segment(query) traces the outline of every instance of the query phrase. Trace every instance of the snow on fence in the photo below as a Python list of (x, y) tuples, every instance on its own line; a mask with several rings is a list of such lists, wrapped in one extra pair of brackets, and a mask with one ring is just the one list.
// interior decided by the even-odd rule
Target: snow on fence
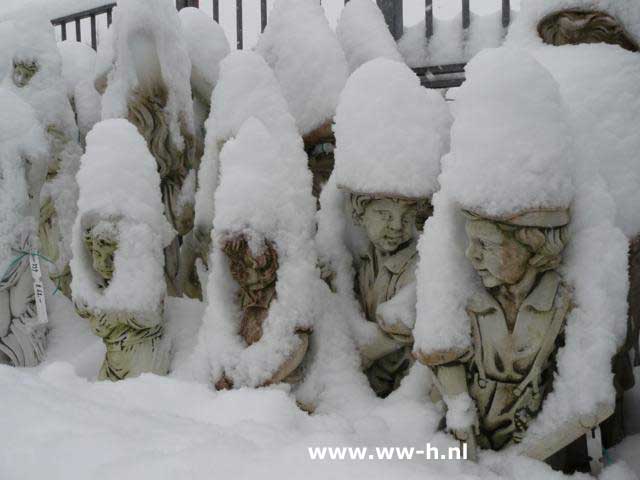
[[(69, 25), (75, 29), (75, 39), (81, 42), (83, 33), (88, 31), (91, 39), (91, 45), (95, 50), (99, 39), (97, 23), (101, 22), (107, 26), (111, 24), (113, 9), (118, 2), (111, 2), (94, 8), (53, 19), (51, 23), (60, 28), (60, 37), (63, 41), (69, 38)], [(460, 62), (440, 65), (414, 67), (413, 69), (420, 78), (423, 85), (428, 88), (450, 88), (460, 86), (464, 81), (464, 73), (465, 63)], [(403, 17), (403, 10), (404, 0), (375, 0), (386, 18), (387, 23), (394, 38), (399, 39), (404, 32)], [(248, 0), (235, 0), (236, 49), (244, 49), (245, 27), (243, 20), (243, 8)], [(425, 0), (424, 32), (427, 39), (431, 38), (434, 33), (433, 0)], [(467, 32), (471, 25), (472, 16), (470, 10), (470, 0), (461, 0), (461, 21), (460, 28)], [(268, 19), (268, 0), (252, 0), (259, 3), (259, 12), (260, 32), (266, 27)], [(502, 9), (501, 16), (502, 26), (506, 32), (511, 20), (511, 0), (502, 0)], [(200, 0), (176, 0), (177, 9), (188, 7), (200, 7)], [(210, 0), (213, 19), (220, 23), (220, 0)], [(88, 30), (83, 22), (88, 19), (90, 25)], [(345, 5), (350, 0), (344, 0)]]

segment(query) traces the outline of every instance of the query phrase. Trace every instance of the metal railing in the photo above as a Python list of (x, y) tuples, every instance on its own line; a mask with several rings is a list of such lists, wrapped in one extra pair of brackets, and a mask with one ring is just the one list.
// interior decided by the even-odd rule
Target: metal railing
[[(112, 11), (116, 5), (116, 1), (102, 6), (51, 20), (54, 26), (60, 27), (62, 40), (66, 40), (68, 36), (67, 27), (70, 24), (75, 26), (75, 37), (76, 41), (82, 41), (81, 20), (90, 19), (90, 26), (91, 46), (96, 50), (98, 41), (96, 18), (101, 15), (106, 15), (107, 27), (112, 23)], [(450, 88), (460, 86), (464, 81), (464, 63), (452, 64), (414, 68), (415, 73), (420, 77), (422, 85), (428, 88)], [(396, 39), (401, 38), (404, 28), (402, 23), (403, 13), (403, 0), (375, 0), (383, 13), (392, 34)], [(236, 45), (237, 49), (244, 49), (243, 5), (244, 0), (235, 0)], [(432, 38), (434, 31), (433, 0), (425, 0), (425, 38)], [(471, 24), (470, 0), (461, 0), (461, 29), (468, 30)], [(509, 26), (511, 19), (511, 0), (502, 0), (502, 25), (505, 29)], [(264, 31), (268, 21), (267, 0), (260, 0), (260, 31)], [(176, 7), (180, 9), (186, 7), (199, 7), (199, 0), (176, 0)], [(220, 0), (212, 0), (212, 15), (215, 22), (220, 22)], [(343, 0), (346, 5), (349, 0)]]

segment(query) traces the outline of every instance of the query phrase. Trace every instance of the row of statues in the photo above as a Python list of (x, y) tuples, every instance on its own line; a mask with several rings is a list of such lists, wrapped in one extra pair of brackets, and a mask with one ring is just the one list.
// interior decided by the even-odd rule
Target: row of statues
[[(207, 276), (218, 275), (233, 283), (232, 305), (236, 312), (232, 326), (244, 350), (259, 344), (278, 325), (275, 313), (285, 301), (278, 286), (290, 255), (274, 236), (248, 222), (220, 232), (199, 225), (195, 189), (207, 190), (201, 168), (214, 168), (211, 196), (230, 179), (225, 178), (225, 151), (255, 118), (277, 146), (277, 155), (306, 159), (300, 196), (322, 212), (337, 198), (337, 216), (347, 238), (357, 231), (362, 245), (352, 249), (346, 268), (319, 246), (317, 275), (335, 295), (353, 295), (369, 333), (365, 341), (357, 341), (362, 370), (378, 397), (392, 394), (417, 360), (433, 373), (436, 397), (447, 400), (466, 393), (472, 398), (478, 421), (474, 428), (449, 426), (459, 440), (476, 441), (481, 448), (500, 449), (522, 441), (552, 388), (558, 350), (564, 343), (567, 318), (574, 306), (571, 287), (563, 277), (562, 268), (571, 217), (569, 205), (531, 205), (505, 216), (491, 216), (481, 209), (461, 208), (467, 245), (465, 255), (484, 288), (465, 301), (470, 334), (465, 348), (424, 351), (414, 346), (418, 239), (426, 219), (438, 214), (432, 205), (442, 156), (447, 152), (451, 119), (442, 96), (424, 91), (410, 69), (396, 61), (380, 59), (368, 63), (350, 77), (340, 104), (334, 105), (335, 118), (319, 118), (305, 131), (287, 109), (294, 110), (278, 85), (281, 80), (255, 52), (235, 52), (221, 63), (218, 85), (238, 85), (241, 93), (223, 103), (224, 88), (214, 90), (206, 141), (194, 120), (193, 107), (175, 92), (175, 78), (190, 78), (189, 62), (174, 63), (178, 72), (170, 78), (164, 72), (174, 54), (161, 51), (159, 37), (140, 35), (132, 52), (125, 49), (128, 38), (139, 33), (125, 22), (127, 1), (121, 2), (114, 20), (113, 59), (99, 76), (95, 86), (105, 98), (121, 94), (127, 108), (111, 108), (105, 119), (87, 136), (84, 157), (70, 102), (56, 86), (60, 65), (42, 65), (51, 58), (14, 57), (12, 75), (2, 83), (12, 101), (35, 119), (38, 97), (48, 98), (46, 105), (61, 105), (58, 118), (43, 113), (37, 121), (48, 150), (46, 173), (39, 185), (29, 179), (28, 168), (34, 160), (28, 149), (19, 152), (28, 188), (26, 199), (39, 205), (23, 216), (36, 224), (24, 229), (11, 248), (22, 254), (0, 278), (0, 360), (16, 366), (36, 366), (44, 357), (46, 327), (38, 322), (29, 261), (39, 255), (59, 292), (73, 300), (77, 312), (105, 344), (106, 354), (98, 379), (120, 380), (148, 372), (164, 375), (170, 373), (171, 345), (165, 333), (164, 295), (206, 298)], [(293, 321), (281, 328), (290, 336), (284, 355), (255, 386), (302, 382), (313, 343), (313, 326)], [(609, 16), (574, 11), (542, 21), (539, 33), (547, 42), (571, 43), (560, 27), (568, 21), (594, 23), (599, 36), (610, 23), (624, 48), (635, 45)], [(252, 384), (224, 367), (210, 381), (218, 391)], [(426, 150), (402, 151), (393, 158), (385, 158), (395, 135)], [(247, 181), (223, 187), (248, 195), (260, 176), (247, 170)], [(374, 85), (382, 101), (367, 106), (354, 93)], [(637, 324), (628, 324), (628, 342), (620, 353), (626, 359), (637, 335)], [(402, 100), (383, 89), (389, 76), (407, 96)], [(309, 216), (302, 221), (317, 228), (306, 204), (285, 214)], [(402, 117), (427, 123), (416, 129), (404, 129)], [(383, 117), (393, 104), (399, 113), (390, 126)], [(274, 105), (263, 106), (259, 88), (266, 88)], [(138, 81), (126, 90), (128, 71), (132, 67)], [(224, 263), (209, 264), (211, 250), (218, 252)], [(224, 216), (234, 208), (215, 205), (215, 215)], [(176, 40), (176, 54), (186, 56), (187, 46)], [(226, 109), (243, 113), (227, 121), (222, 113)], [(178, 16), (167, 12), (174, 30), (179, 31)], [(241, 84), (239, 74), (255, 73), (255, 78)], [(322, 8), (310, 4), (304, 7), (317, 16)], [(364, 133), (353, 126), (363, 122)], [(276, 34), (267, 30), (267, 41)]]

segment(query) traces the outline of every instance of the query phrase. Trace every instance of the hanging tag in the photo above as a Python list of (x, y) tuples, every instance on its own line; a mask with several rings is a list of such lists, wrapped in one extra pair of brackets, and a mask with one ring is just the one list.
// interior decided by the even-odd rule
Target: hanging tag
[(48, 322), (48, 319), (46, 307), (45, 294), (44, 286), (42, 280), (42, 274), (37, 251), (30, 254), (30, 261), (34, 292), (35, 296), (35, 300), (38, 318), (38, 323), (45, 326)]

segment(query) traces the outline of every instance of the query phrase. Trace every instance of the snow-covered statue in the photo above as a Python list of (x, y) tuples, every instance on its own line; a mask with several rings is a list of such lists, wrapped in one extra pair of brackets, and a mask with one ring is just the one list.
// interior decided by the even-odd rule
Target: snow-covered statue
[(105, 89), (102, 102), (102, 118), (126, 118), (139, 129), (156, 161), (160, 176), (165, 215), (179, 235), (165, 251), (165, 268), (169, 295), (180, 295), (181, 291), (178, 281), (180, 238), (188, 234), (193, 227), (196, 161), (194, 116), (191, 92), (191, 64), (181, 25), (172, 0), (125, 0), (118, 3), (111, 28), (112, 63), (100, 61), (97, 67), (96, 85)]
[(73, 111), (65, 90), (62, 72), (62, 61), (56, 46), (53, 29), (48, 21), (27, 20), (16, 24), (16, 35), (11, 76), (4, 79), (4, 86), (12, 91), (34, 108), (48, 138), (50, 157), (46, 182), (40, 194), (41, 201), (39, 227), (40, 253), (49, 260), (45, 268), (52, 280), (65, 295), (70, 297), (70, 275), (69, 262), (71, 254), (70, 245), (71, 229), (76, 211), (77, 189), (74, 178), (82, 151), (79, 143), (78, 132)]
[[(241, 127), (249, 118), (254, 117), (264, 125), (288, 155), (299, 160), (306, 165), (306, 161), (303, 144), (279, 84), (272, 71), (261, 56), (253, 52), (233, 52), (220, 63), (220, 75), (212, 96), (211, 114), (207, 122), (207, 133), (205, 145), (205, 153), (198, 174), (198, 190), (196, 194), (196, 217), (193, 232), (187, 239), (195, 245), (196, 254), (189, 263), (185, 262), (181, 274), (184, 290), (190, 296), (198, 298), (201, 294), (200, 282), (206, 283), (211, 234), (216, 207), (214, 197), (218, 184), (220, 151), (228, 140), (237, 135)], [(200, 276), (197, 265), (200, 265)]]
[(448, 148), (448, 130), (451, 120), (443, 98), (435, 92), (423, 89), (414, 74), (403, 63), (381, 58), (367, 63), (354, 72), (341, 95), (337, 111), (335, 128), (337, 143), (335, 170), (321, 197), (321, 206), (317, 241), (325, 277), (339, 295), (356, 300), (361, 310), (351, 319), (363, 365), (371, 386), (379, 396), (384, 397), (396, 389), (412, 363), (411, 351), (413, 342), (412, 330), (415, 320), (415, 268), (418, 258), (416, 250), (417, 236), (415, 220), (419, 204), (428, 202), (438, 187), (436, 179), (440, 171), (440, 160)]
[(4, 113), (0, 118), (0, 204), (0, 311), (0, 363), (23, 367), (32, 367), (40, 363), (45, 353), (47, 328), (46, 319), (38, 316), (30, 261), (31, 254), (37, 254), (37, 223), (40, 191), (46, 175), (48, 150), (47, 139), (34, 110), (17, 96), (4, 88), (0, 88), (0, 110)]
[(628, 239), (629, 290), (627, 336), (613, 360), (614, 382), (617, 394), (615, 415), (605, 422), (602, 433), (604, 448), (610, 448), (623, 439), (625, 434), (624, 392), (634, 387), (633, 363), (640, 365), (640, 349), (638, 345), (640, 322), (640, 212), (636, 207), (640, 201), (640, 166), (637, 160), (640, 138), (635, 127), (640, 121), (640, 102), (635, 100), (640, 94), (640, 56), (637, 51), (640, 40), (640, 26), (633, 19), (640, 15), (640, 5), (635, 2), (612, 2), (596, 4), (587, 0), (576, 0), (570, 10), (562, 10), (553, 2), (528, 2), (511, 27), (507, 42), (516, 46), (531, 47), (531, 52), (551, 73), (559, 84), (561, 93), (568, 109), (578, 151), (576, 156), (586, 176), (601, 175), (615, 203), (615, 210), (609, 214)]
[(149, 153), (145, 141), (127, 120), (115, 119), (98, 123), (87, 137), (87, 150), (82, 158), (78, 179), (80, 190), (78, 206), (80, 210), (73, 229), (72, 290), (77, 313), (89, 321), (95, 334), (103, 339), (106, 349), (106, 355), (98, 376), (100, 380), (120, 380), (148, 372), (164, 375), (168, 372), (170, 361), (170, 344), (164, 337), (164, 303), (166, 292), (163, 249), (172, 241), (175, 233), (163, 214), (159, 178), (153, 156)]
[(335, 141), (331, 127), (339, 96), (348, 76), (348, 69), (344, 53), (328, 22), (322, 6), (314, 0), (278, 0), (271, 11), (268, 25), (259, 39), (256, 49), (273, 69), (296, 122), (300, 135), (304, 138), (309, 167), (313, 174), (314, 197), (318, 198), (321, 190), (333, 170)]
[[(300, 144), (296, 155), (286, 149), (274, 134), (258, 118), (250, 117), (235, 136), (227, 141), (220, 153), (220, 182), (215, 195), (216, 212), (213, 227), (211, 261), (207, 295), (208, 301), (196, 355), (205, 359), (209, 369), (207, 375), (217, 389), (257, 387), (283, 382), (296, 385), (303, 378), (305, 361), (315, 319), (319, 313), (315, 289), (323, 286), (316, 268), (316, 255), (313, 242), (315, 205), (311, 190), (311, 175), (302, 159), (304, 155)], [(238, 53), (230, 56), (223, 64), (223, 70), (230, 65), (225, 62), (241, 61), (244, 56), (263, 62), (256, 54)], [(289, 135), (297, 135), (293, 118), (288, 114), (278, 125), (290, 129)]]
[[(572, 134), (558, 85), (549, 72), (524, 50), (503, 48), (480, 53), (467, 67), (468, 78), (457, 99), (450, 154), (443, 159), (440, 191), (434, 197), (434, 216), (426, 222), (420, 248), (415, 356), (434, 371), (437, 386), (447, 407), (447, 428), (460, 440), (484, 448), (501, 449), (517, 443), (524, 454), (544, 460), (600, 424), (613, 410), (614, 395), (609, 363), (615, 351), (620, 321), (624, 322), (626, 276), (624, 248), (593, 266), (593, 259), (604, 243), (618, 247), (624, 239), (600, 204), (610, 202), (597, 182), (584, 184), (574, 159)], [(590, 357), (588, 372), (581, 367), (585, 354)], [(496, 78), (495, 72), (510, 71), (509, 76)], [(584, 400), (576, 404), (578, 394)]]
[(545, 43), (558, 46), (563, 45), (591, 43), (603, 43), (618, 45), (627, 50), (635, 52), (639, 51), (638, 43), (626, 32), (624, 26), (612, 16), (603, 11), (575, 9), (570, 9), (552, 13), (541, 20), (538, 25), (538, 33)]

